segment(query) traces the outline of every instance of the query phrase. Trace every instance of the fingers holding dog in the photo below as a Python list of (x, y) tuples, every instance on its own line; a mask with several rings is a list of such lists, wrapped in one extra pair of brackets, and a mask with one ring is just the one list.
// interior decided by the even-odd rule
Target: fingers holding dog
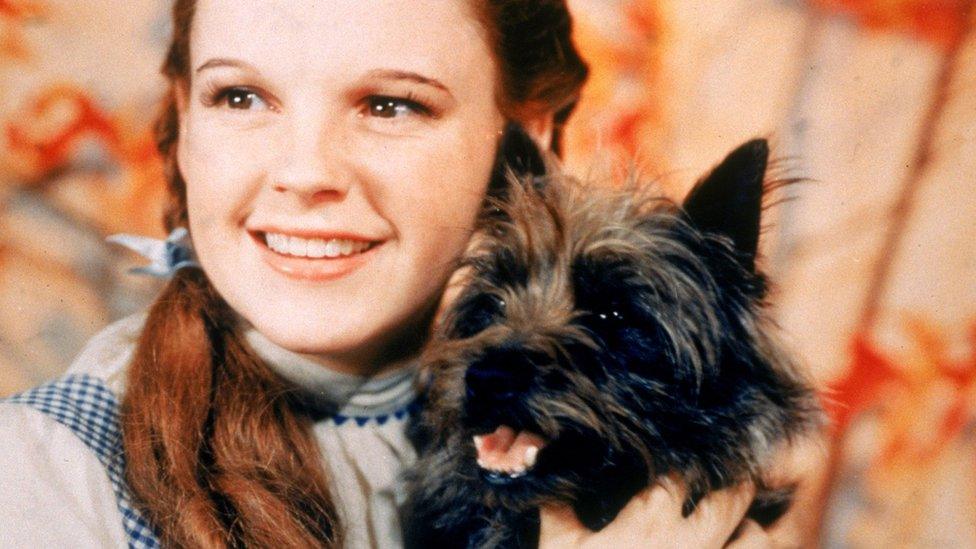
[(772, 536), (761, 527), (756, 521), (749, 519), (745, 519), (739, 525), (732, 538), (725, 547), (727, 549), (771, 549), (775, 547)]
[[(769, 546), (764, 531), (751, 521), (742, 522), (755, 494), (755, 488), (750, 482), (711, 493), (699, 502), (692, 514), (687, 517), (682, 516), (682, 507), (687, 497), (686, 490), (674, 479), (665, 476), (655, 485), (636, 495), (607, 527), (599, 532), (592, 532), (580, 523), (572, 509), (568, 506), (548, 507), (541, 510), (540, 548), (573, 547), (601, 549), (638, 547), (711, 548), (734, 547), (738, 549)], [(732, 545), (729, 540), (740, 524), (745, 524)]]
[(750, 481), (738, 485), (720, 490), (709, 494), (699, 502), (695, 509), (687, 519), (688, 527), (699, 532), (702, 546), (709, 547), (723, 547), (736, 530), (749, 508), (755, 496), (756, 490), (754, 485)]

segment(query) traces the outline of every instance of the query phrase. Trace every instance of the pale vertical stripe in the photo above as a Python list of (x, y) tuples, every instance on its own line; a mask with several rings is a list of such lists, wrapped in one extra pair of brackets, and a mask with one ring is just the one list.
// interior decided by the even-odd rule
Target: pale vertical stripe
[(882, 303), (879, 333), (890, 350), (897, 350), (892, 342), (904, 338), (903, 315), (909, 311), (935, 323), (948, 337), (952, 353), (958, 356), (972, 345), (971, 330), (976, 318), (976, 199), (976, 124), (972, 121), (976, 108), (976, 36), (972, 36), (959, 53), (956, 72), (949, 84), (949, 96), (933, 138), (933, 152), (928, 169), (917, 183), (919, 188)]
[(786, 259), (776, 281), (779, 290), (776, 300), (781, 322), (799, 351), (820, 378), (831, 379), (846, 365), (848, 344), (863, 305), (867, 280), (883, 237), (888, 214), (907, 173), (942, 57), (934, 48), (905, 36), (864, 32), (843, 19), (834, 18), (823, 25), (811, 58), (804, 100), (791, 123), (803, 129), (796, 138), (802, 141), (803, 173), (815, 181), (799, 190), (800, 201), (793, 205), (791, 224), (796, 238), (792, 256)]
[(724, 155), (737, 145), (753, 137), (774, 135), (793, 100), (797, 57), (804, 45), (805, 10), (776, 1), (737, 0), (719, 3), (701, 0), (666, 3), (670, 37), (664, 59), (664, 81), (668, 83), (664, 104), (668, 127), (660, 129), (669, 133), (668, 159), (671, 168), (679, 173), (681, 184), (686, 191), (698, 175), (715, 165)]
[(383, 426), (372, 421), (361, 427), (351, 420), (338, 427), (329, 419), (316, 426), (315, 431), (332, 474), (337, 497), (341, 502), (341, 509), (348, 539), (347, 546), (351, 548), (379, 548), (398, 547), (402, 545), (398, 507), (403, 503), (403, 494), (400, 482), (401, 472), (416, 459), (415, 452), (404, 434), (405, 421), (390, 418)]

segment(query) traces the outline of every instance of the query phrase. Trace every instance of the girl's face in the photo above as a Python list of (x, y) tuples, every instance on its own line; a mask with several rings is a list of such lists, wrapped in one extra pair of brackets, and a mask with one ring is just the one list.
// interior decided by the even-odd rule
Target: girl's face
[(198, 257), (213, 284), (234, 309), (273, 342), (293, 351), (317, 354), (333, 368), (357, 372), (385, 367), (416, 352), (455, 260), (466, 245), (486, 189), (504, 120), (495, 101), (497, 67), (468, 2), (435, 0), (199, 0), (191, 34), (191, 79), (180, 104), (181, 128), (177, 162), (186, 181), (190, 228)]

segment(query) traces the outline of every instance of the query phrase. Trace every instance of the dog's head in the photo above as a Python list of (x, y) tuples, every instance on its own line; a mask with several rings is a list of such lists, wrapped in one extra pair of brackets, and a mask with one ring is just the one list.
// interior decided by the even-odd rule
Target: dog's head
[(700, 489), (732, 481), (756, 467), (767, 444), (788, 435), (809, 408), (810, 394), (790, 363), (767, 336), (763, 308), (765, 281), (755, 267), (768, 151), (765, 141), (757, 140), (738, 148), (695, 186), (681, 207), (642, 189), (591, 188), (560, 174), (513, 187), (478, 234), (465, 263), (465, 287), (448, 312), (424, 362), (432, 369), (431, 419), (453, 439), (454, 451), (484, 477), (492, 493), (513, 505), (539, 505), (534, 493), (566, 501), (602, 484), (603, 475), (631, 475), (638, 480), (675, 470)]

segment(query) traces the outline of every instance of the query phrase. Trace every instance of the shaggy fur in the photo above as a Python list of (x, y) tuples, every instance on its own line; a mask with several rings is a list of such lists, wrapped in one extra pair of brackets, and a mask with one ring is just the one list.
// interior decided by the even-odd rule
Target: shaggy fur
[[(773, 520), (788, 506), (788, 491), (767, 488), (763, 474), (774, 448), (818, 422), (819, 412), (812, 390), (789, 357), (772, 338), (765, 308), (766, 281), (755, 267), (768, 149), (764, 140), (745, 143), (695, 186), (682, 207), (637, 186), (622, 190), (587, 186), (557, 171), (511, 186), (487, 216), (465, 261), (464, 289), (447, 314), (424, 358), (429, 397), (417, 433), (424, 450), (413, 476), (405, 539), (411, 547), (533, 547), (537, 542), (539, 505), (557, 502), (571, 504), (583, 524), (596, 531), (611, 521), (630, 498), (664, 473), (676, 472), (688, 488), (686, 516), (706, 493), (750, 479), (760, 488), (752, 514), (764, 524)], [(487, 471), (478, 466), (472, 436), (493, 432), (501, 424), (538, 434), (547, 441), (528, 473), (515, 479)]]

